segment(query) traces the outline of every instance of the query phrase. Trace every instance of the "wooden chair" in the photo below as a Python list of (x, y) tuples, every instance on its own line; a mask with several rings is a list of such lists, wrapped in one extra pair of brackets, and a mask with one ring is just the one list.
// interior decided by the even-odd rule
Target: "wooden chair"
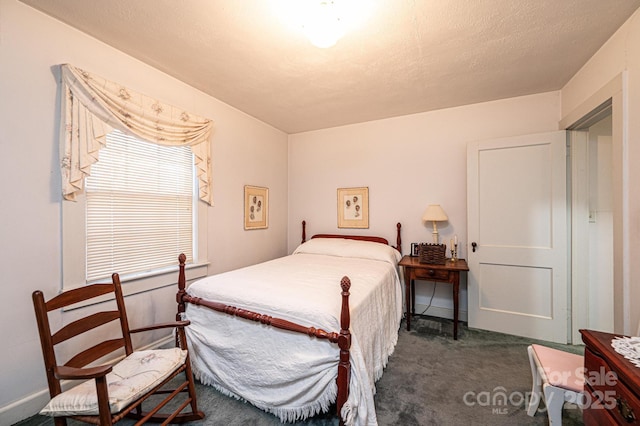
[(584, 356), (578, 355), (539, 345), (534, 344), (527, 347), (533, 380), (531, 394), (526, 414), (533, 417), (537, 411), (540, 401), (544, 399), (550, 426), (562, 426), (562, 410), (565, 402), (573, 403), (582, 409), (584, 402), (583, 390), (584, 386)]
[[(178, 423), (202, 419), (205, 415), (197, 409), (196, 393), (187, 349), (184, 327), (188, 325), (188, 321), (161, 324), (135, 329), (129, 328), (121, 286), (118, 274), (113, 274), (111, 283), (90, 285), (62, 293), (45, 302), (42, 291), (35, 291), (32, 296), (37, 320), (51, 400), (40, 414), (54, 416), (56, 426), (66, 425), (66, 418), (73, 418), (84, 422), (103, 425), (116, 423), (126, 416), (139, 420), (136, 424), (148, 422), (166, 423)], [(94, 313), (66, 324), (52, 334), (48, 313), (90, 299), (103, 297), (111, 293), (115, 298), (116, 309)], [(179, 347), (165, 349), (133, 351), (131, 334), (146, 331), (157, 330), (164, 328), (176, 328)], [(83, 383), (62, 392), (61, 380), (83, 380)], [(95, 343), (96, 330), (90, 331), (102, 326), (100, 336), (109, 335), (117, 331), (117, 337)], [(58, 362), (56, 355), (64, 350), (65, 354), (72, 353), (63, 364)], [(116, 359), (123, 358), (113, 364), (104, 364), (103, 359)], [(146, 401), (145, 405), (154, 404), (151, 410), (143, 412), (142, 403)], [(86, 349), (77, 349), (83, 341), (92, 346)], [(169, 414), (160, 413), (161, 408), (169, 408), (173, 411)], [(70, 338), (85, 334), (71, 342), (67, 342)], [(178, 395), (183, 396), (167, 406)], [(150, 399), (151, 395), (161, 395)], [(190, 410), (185, 410), (190, 404)]]

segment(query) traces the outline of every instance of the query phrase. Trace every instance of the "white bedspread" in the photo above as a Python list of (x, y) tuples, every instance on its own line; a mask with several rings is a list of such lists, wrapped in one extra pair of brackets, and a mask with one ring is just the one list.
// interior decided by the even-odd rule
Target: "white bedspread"
[[(190, 295), (219, 302), (330, 331), (339, 331), (341, 296), (340, 279), (346, 275), (351, 279), (350, 301), (352, 342), (350, 395), (342, 414), (348, 425), (377, 425), (373, 398), (376, 380), (380, 378), (397, 341), (402, 311), (402, 292), (397, 270), (399, 255), (395, 250), (382, 244), (340, 239), (313, 239), (299, 247), (292, 255), (249, 267), (205, 278), (192, 284), (187, 290)], [(192, 322), (187, 330), (194, 373), (201, 382), (214, 386), (223, 393), (245, 400), (285, 421), (300, 420), (326, 410), (336, 398), (337, 388), (335, 381), (339, 356), (337, 345), (300, 334), (277, 329), (240, 318), (228, 316), (199, 306), (188, 305), (184, 316)]]

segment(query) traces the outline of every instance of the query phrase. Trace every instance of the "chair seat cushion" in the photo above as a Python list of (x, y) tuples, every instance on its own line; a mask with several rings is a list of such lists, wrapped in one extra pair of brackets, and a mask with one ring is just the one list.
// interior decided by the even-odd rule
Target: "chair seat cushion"
[(547, 347), (534, 344), (532, 346), (534, 350), (540, 366), (543, 369), (541, 373), (545, 379), (545, 381), (551, 385), (576, 392), (582, 392), (584, 387), (584, 357), (579, 355)]
[[(138, 351), (133, 353), (115, 365), (112, 370), (107, 376), (109, 399), (111, 413), (117, 413), (139, 398), (147, 393), (178, 369), (185, 361), (187, 352), (178, 348)], [(71, 415), (98, 415), (98, 406), (95, 380), (89, 380), (54, 397), (42, 410), (39, 414), (52, 416)]]

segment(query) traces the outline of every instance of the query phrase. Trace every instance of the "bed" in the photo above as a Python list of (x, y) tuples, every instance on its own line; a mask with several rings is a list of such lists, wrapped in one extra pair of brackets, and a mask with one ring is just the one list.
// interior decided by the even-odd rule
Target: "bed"
[(328, 410), (334, 404), (342, 425), (377, 425), (374, 403), (375, 385), (396, 345), (402, 314), (402, 288), (397, 265), (401, 257), (400, 222), (397, 226), (396, 247), (391, 247), (386, 239), (379, 237), (319, 234), (306, 241), (306, 223), (303, 222), (302, 242), (291, 255), (232, 271), (202, 278), (186, 288), (184, 256), (180, 257), (177, 303), (179, 316), (192, 322), (187, 331), (192, 367), (197, 379), (227, 395), (246, 401), (286, 422), (302, 420)]

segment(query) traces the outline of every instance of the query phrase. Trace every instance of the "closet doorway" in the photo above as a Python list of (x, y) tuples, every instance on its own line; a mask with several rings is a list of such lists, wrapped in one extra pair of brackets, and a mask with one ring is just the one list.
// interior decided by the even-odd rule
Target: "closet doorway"
[(606, 102), (573, 127), (569, 133), (569, 158), (571, 206), (571, 248), (572, 326), (571, 335), (574, 343), (579, 343), (581, 339), (578, 330), (582, 328), (586, 328), (609, 332), (614, 332), (614, 236), (615, 206), (613, 130), (611, 102)]

